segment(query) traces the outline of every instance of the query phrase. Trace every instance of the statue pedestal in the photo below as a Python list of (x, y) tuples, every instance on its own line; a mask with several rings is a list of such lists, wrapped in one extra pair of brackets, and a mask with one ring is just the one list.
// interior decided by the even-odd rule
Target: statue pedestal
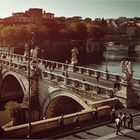
[(125, 81), (124, 81), (120, 83), (120, 92), (119, 90), (116, 94), (116, 98), (118, 98), (120, 102), (124, 107), (129, 108), (133, 107), (137, 105), (137, 99), (138, 101), (137, 96), (137, 95), (134, 90), (133, 87), (132, 83)]
[(74, 72), (75, 70), (75, 65), (71, 64), (69, 64), (68, 69), (68, 71)]

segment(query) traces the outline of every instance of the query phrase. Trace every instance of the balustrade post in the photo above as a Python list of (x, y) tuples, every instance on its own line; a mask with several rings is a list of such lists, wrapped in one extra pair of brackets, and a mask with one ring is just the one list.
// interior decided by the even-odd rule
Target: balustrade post
[(65, 64), (62, 64), (62, 69), (65, 70), (66, 66)]
[(119, 76), (117, 74), (115, 77), (116, 81), (119, 81)]
[(82, 83), (82, 86), (83, 90), (87, 90), (88, 88), (88, 84), (86, 83)]
[(59, 69), (59, 65), (57, 61), (56, 64), (56, 68)]
[(56, 77), (57, 82), (61, 81), (60, 80), (60, 78), (58, 74)]
[(106, 75), (106, 80), (109, 80), (109, 73), (107, 71), (105, 75)]
[(100, 94), (100, 87), (99, 86), (95, 87), (97, 88), (96, 92), (98, 93), (96, 94)]
[(87, 70), (87, 75), (90, 76), (91, 74), (91, 70)]
[(64, 84), (67, 85), (68, 83), (68, 77), (66, 75), (64, 78)]
[(84, 69), (80, 68), (79, 69), (80, 74), (83, 74), (83, 70)]
[(50, 80), (53, 79), (53, 74), (52, 73), (48, 73), (49, 78)]

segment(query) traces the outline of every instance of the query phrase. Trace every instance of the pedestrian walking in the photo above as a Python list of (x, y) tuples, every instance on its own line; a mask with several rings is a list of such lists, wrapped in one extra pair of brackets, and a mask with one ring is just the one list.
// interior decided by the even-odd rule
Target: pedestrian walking
[(116, 110), (114, 106), (111, 111), (111, 123), (115, 121), (116, 117)]
[(79, 116), (77, 113), (75, 119), (74, 117), (75, 128), (80, 128), (80, 127), (79, 124), (80, 126)]
[(118, 116), (118, 117), (120, 120), (120, 127), (122, 127), (122, 112), (120, 112)]
[(63, 115), (62, 113), (60, 120), (59, 118), (60, 129), (63, 128), (64, 128), (64, 120)]
[(122, 125), (125, 129), (126, 125), (126, 113), (124, 113), (121, 118), (122, 122)]
[(129, 114), (128, 121), (128, 128), (133, 129), (133, 118), (132, 114)]
[(93, 118), (95, 121), (98, 117), (97, 107), (94, 108), (92, 114), (93, 112)]
[(97, 70), (96, 79), (98, 82), (99, 80), (100, 74)]
[(116, 131), (116, 135), (118, 135), (118, 132), (122, 132), (120, 130), (121, 125), (120, 118), (116, 118), (115, 121)]

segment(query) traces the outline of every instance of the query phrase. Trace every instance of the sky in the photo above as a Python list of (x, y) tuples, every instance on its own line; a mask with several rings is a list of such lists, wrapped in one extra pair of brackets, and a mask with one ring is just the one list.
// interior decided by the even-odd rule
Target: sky
[(50, 12), (55, 14), (55, 17), (66, 16), (64, 17), (81, 16), (82, 18), (86, 18), (88, 17), (93, 19), (98, 18), (109, 18), (128, 17), (140, 17), (140, 0), (0, 0), (0, 18), (2, 18), (7, 17), (12, 15), (12, 12), (24, 12), (30, 8), (40, 8), (45, 9), (46, 12)]

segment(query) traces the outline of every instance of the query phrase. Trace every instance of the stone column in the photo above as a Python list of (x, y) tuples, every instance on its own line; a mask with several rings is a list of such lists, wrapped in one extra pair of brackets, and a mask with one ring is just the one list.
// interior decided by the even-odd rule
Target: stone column
[(68, 77), (66, 77), (68, 76), (64, 77), (64, 84), (67, 85), (68, 83)]
[(31, 119), (32, 121), (39, 120), (40, 105), (39, 101), (38, 92), (39, 94), (38, 85), (38, 80), (39, 76), (38, 71), (32, 70), (31, 73), (31, 101), (30, 99), (31, 106), (30, 104), (31, 110)]
[(56, 77), (57, 82), (61, 81), (60, 80), (60, 78), (58, 74)]
[(71, 64), (69, 64), (68, 69), (70, 71), (74, 72), (75, 70), (75, 66)]
[(121, 104), (119, 105), (122, 105), (127, 108), (133, 107), (137, 105), (138, 97), (137, 99), (137, 94), (136, 94), (134, 89), (133, 88), (133, 84), (131, 82), (123, 81), (120, 83), (120, 92), (119, 90), (116, 94), (116, 98), (118, 98)]

